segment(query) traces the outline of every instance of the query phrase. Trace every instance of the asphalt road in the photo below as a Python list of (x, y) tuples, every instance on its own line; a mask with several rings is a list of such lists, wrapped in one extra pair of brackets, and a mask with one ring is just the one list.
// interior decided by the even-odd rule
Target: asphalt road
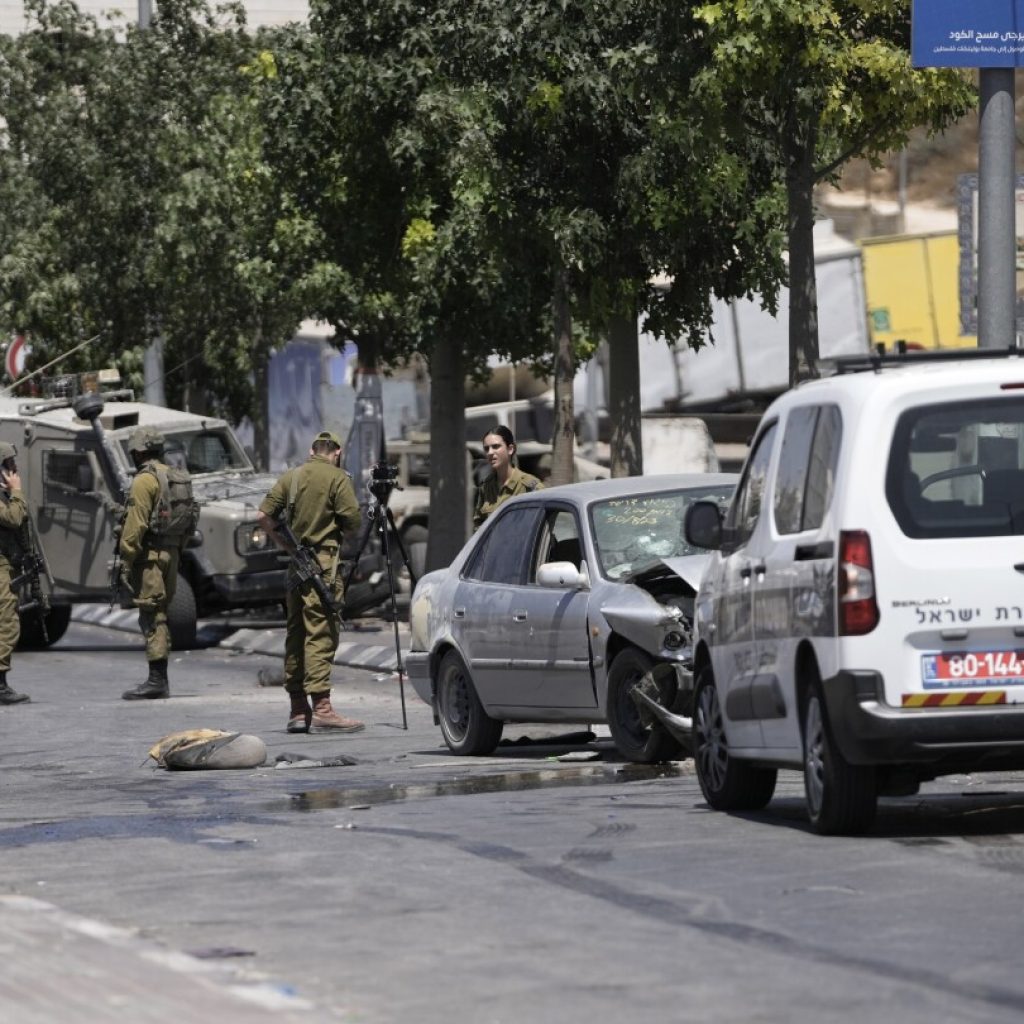
[[(534, 743), (505, 746), (491, 759), (458, 759), (446, 754), (427, 708), (410, 696), (405, 732), (394, 677), (336, 667), (336, 705), (368, 722), (366, 733), (340, 738), (285, 734), (286, 703), (280, 690), (258, 685), (258, 671), (279, 667), (277, 659), (216, 649), (185, 653), (171, 663), (172, 700), (139, 704), (120, 701), (119, 692), (140, 678), (143, 656), (133, 636), (76, 624), (56, 649), (18, 656), (10, 681), (33, 696), (33, 704), (0, 709), (0, 1015), (8, 1021), (327, 1021), (376, 1022), (811, 1021), (1011, 1021), (1024, 1012), (1020, 913), (1024, 884), (1024, 775), (956, 777), (927, 785), (918, 797), (883, 801), (876, 829), (861, 839), (816, 838), (804, 825), (800, 777), (784, 774), (775, 801), (761, 814), (729, 816), (707, 810), (688, 763), (638, 770), (619, 762), (608, 743), (550, 743), (552, 730), (533, 730)], [(172, 773), (147, 764), (147, 747), (170, 731), (202, 726), (256, 733), (270, 753), (346, 754), (359, 762), (349, 767)], [(557, 761), (586, 751), (599, 761)]]

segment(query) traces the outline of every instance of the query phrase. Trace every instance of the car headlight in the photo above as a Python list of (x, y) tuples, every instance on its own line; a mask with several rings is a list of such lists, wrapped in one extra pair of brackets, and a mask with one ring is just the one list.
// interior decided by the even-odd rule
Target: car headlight
[(235, 529), (235, 542), (236, 550), (241, 556), (258, 553), (268, 550), (272, 544), (266, 530), (257, 523), (246, 523)]

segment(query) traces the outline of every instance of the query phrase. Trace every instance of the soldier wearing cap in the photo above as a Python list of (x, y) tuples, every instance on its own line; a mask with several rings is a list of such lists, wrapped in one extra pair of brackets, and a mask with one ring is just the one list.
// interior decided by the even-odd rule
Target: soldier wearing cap
[(163, 462), (165, 439), (157, 429), (139, 426), (130, 436), (128, 448), (136, 467), (136, 474), (131, 485), (120, 543), (123, 581), (131, 593), (134, 606), (139, 609), (139, 627), (145, 639), (148, 674), (146, 681), (122, 694), (124, 700), (158, 699), (170, 697), (167, 671), (170, 641), (167, 610), (175, 594), (182, 539), (164, 540), (154, 536), (150, 528), (154, 509), (160, 497), (159, 471), (166, 473), (167, 468)]
[[(260, 505), (259, 522), (278, 546), (288, 551), (288, 544), (276, 531), (276, 519), (284, 517), (299, 543), (311, 546), (324, 573), (324, 581), (337, 603), (344, 596), (339, 559), (344, 534), (359, 530), (361, 515), (350, 477), (339, 466), (342, 448), (338, 435), (322, 430), (314, 439), (307, 462), (282, 474)], [(340, 635), (339, 618), (324, 607), (310, 580), (287, 593), (287, 622), (285, 664), (285, 686), (291, 700), (287, 732), (311, 732), (349, 733), (363, 730), (363, 723), (339, 714), (332, 708), (330, 674)]]
[(0, 441), (0, 704), (14, 704), (30, 701), (30, 696), (14, 691), (6, 681), (11, 665), (11, 656), (20, 636), (20, 620), (18, 610), (18, 597), (11, 585), (14, 567), (21, 550), (18, 535), (29, 514), (22, 494), (20, 476), (16, 464), (16, 448), (11, 444)]

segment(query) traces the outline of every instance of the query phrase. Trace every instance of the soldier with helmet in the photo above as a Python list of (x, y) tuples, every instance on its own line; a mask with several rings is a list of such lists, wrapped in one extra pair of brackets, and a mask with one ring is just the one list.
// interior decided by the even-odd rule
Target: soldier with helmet
[(20, 621), (18, 609), (18, 597), (11, 584), (15, 567), (21, 553), (19, 534), (29, 514), (22, 494), (20, 476), (16, 463), (16, 448), (11, 444), (0, 441), (0, 704), (8, 705), (30, 701), (30, 697), (11, 688), (6, 679), (11, 666), (11, 657), (20, 637)]
[(167, 611), (175, 592), (181, 550), (194, 530), (198, 514), (187, 473), (182, 469), (172, 469), (164, 463), (164, 437), (157, 429), (139, 426), (130, 436), (128, 447), (137, 471), (130, 489), (120, 543), (123, 581), (132, 594), (132, 602), (139, 610), (139, 625), (145, 639), (149, 675), (141, 684), (122, 693), (124, 700), (169, 698), (168, 659), (171, 645)]
[[(342, 448), (339, 436), (323, 430), (313, 440), (308, 460), (302, 465), (281, 475), (259, 507), (259, 523), (278, 546), (289, 551), (289, 544), (277, 531), (278, 517), (284, 517), (299, 544), (311, 546), (323, 573), (324, 582), (337, 603), (343, 596), (340, 556), (343, 535), (360, 529), (361, 515), (350, 476), (339, 467)], [(331, 609), (325, 608), (311, 580), (288, 590), (285, 663), (285, 687), (291, 700), (287, 732), (316, 732), (349, 733), (363, 730), (364, 723), (338, 714), (332, 707), (330, 673), (340, 636), (340, 619)]]

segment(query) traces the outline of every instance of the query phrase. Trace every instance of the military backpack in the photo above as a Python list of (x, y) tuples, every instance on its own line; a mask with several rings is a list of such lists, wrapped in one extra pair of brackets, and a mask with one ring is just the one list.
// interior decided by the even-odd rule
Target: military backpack
[(199, 505), (195, 500), (190, 476), (186, 470), (150, 462), (145, 464), (141, 470), (151, 472), (158, 480), (160, 492), (152, 512), (148, 526), (149, 534), (161, 540), (179, 540), (193, 533), (199, 520)]

